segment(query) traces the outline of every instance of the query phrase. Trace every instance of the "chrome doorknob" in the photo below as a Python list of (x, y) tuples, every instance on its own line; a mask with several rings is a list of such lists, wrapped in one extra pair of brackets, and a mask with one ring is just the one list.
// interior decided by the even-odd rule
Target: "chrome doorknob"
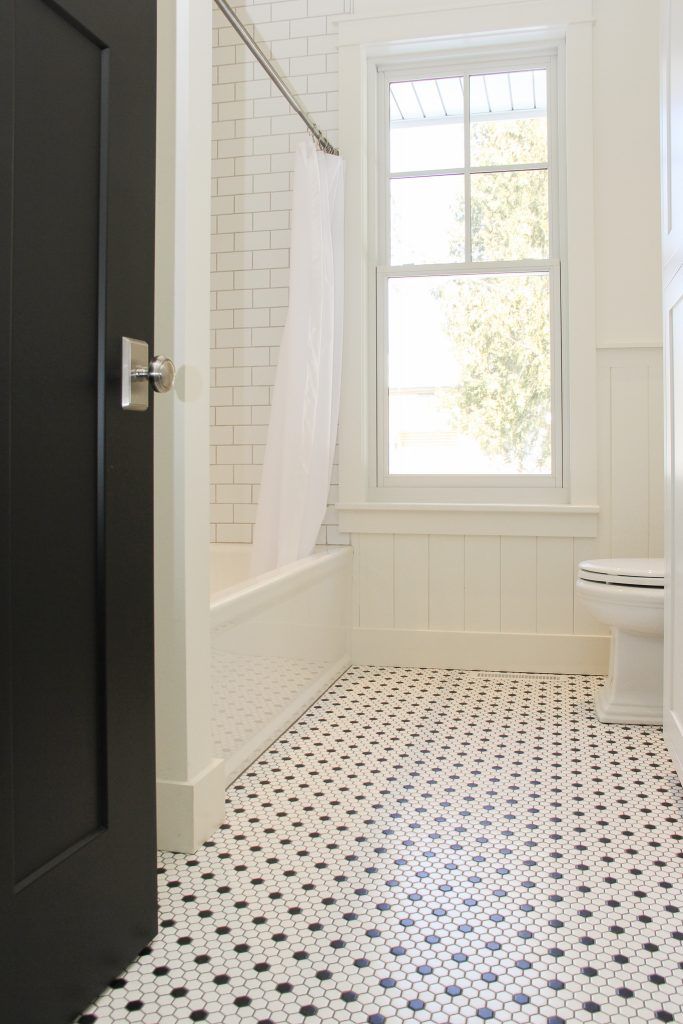
[(173, 388), (176, 372), (175, 366), (171, 359), (163, 355), (155, 356), (149, 362), (148, 347), (146, 342), (125, 337), (122, 340), (122, 408), (131, 411), (146, 411), (149, 405), (149, 382), (153, 387), (155, 392), (163, 394), (168, 392)]
[(173, 388), (176, 374), (176, 369), (172, 360), (168, 357), (161, 355), (153, 358), (149, 365), (148, 374), (149, 379), (156, 393), (165, 394)]
[(171, 390), (174, 384), (176, 371), (175, 366), (170, 358), (163, 356), (155, 356), (149, 364), (137, 366), (131, 370), (130, 376), (132, 381), (150, 381), (156, 393), (166, 393)]

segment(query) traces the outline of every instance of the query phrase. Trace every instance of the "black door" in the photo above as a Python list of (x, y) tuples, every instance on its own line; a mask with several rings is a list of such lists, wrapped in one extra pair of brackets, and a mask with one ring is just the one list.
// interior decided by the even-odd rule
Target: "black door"
[(5, 1024), (63, 1024), (77, 1015), (156, 933), (153, 717), (152, 412), (125, 412), (121, 406), (121, 337), (125, 335), (153, 342), (155, 100), (155, 0), (0, 0), (0, 948), (0, 1020)]

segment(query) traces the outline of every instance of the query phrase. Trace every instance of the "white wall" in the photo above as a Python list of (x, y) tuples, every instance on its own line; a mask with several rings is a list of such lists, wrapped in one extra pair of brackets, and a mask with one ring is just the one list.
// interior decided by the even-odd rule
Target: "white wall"
[(595, 0), (594, 72), (595, 184), (597, 311), (598, 347), (661, 346), (661, 308), (659, 178), (659, 74), (658, 70), (659, 28), (657, 5), (646, 0)]
[[(445, 537), (357, 534), (352, 537), (356, 556), (355, 624), (366, 633), (357, 653), (372, 657), (371, 631), (391, 630), (396, 652), (399, 632), (484, 631), (498, 635), (589, 636), (603, 631), (574, 603), (573, 589), (576, 561), (593, 555), (662, 554), (662, 419), (658, 145), (658, 26), (648, 3), (638, 0), (595, 0), (594, 46), (596, 325), (598, 399), (599, 525), (595, 539), (464, 535)], [(266, 393), (215, 392), (215, 426), (213, 518), (217, 539), (248, 539), (258, 493), (254, 490), (265, 432), (237, 434), (238, 421), (253, 427), (267, 420)], [(334, 132), (334, 20), (328, 18), (302, 43), (306, 22), (260, 21), (259, 36), (282, 48), (283, 64), (325, 128)], [(241, 366), (238, 375), (218, 374), (226, 388), (248, 386), (243, 361), (276, 359), (282, 307), (261, 305), (270, 295), (253, 293), (220, 299), (216, 290), (216, 302), (245, 302), (245, 309), (217, 311), (214, 357), (217, 366)], [(233, 188), (249, 189), (233, 203), (241, 217), (248, 208), (253, 219), (215, 222), (214, 246), (234, 245), (238, 251), (216, 256), (223, 266), (265, 266), (271, 258), (286, 262), (288, 237), (271, 226), (270, 240), (260, 233), (257, 247), (246, 253), (256, 235), (229, 237), (228, 227), (254, 229), (259, 205), (264, 216), (287, 205), (287, 193), (257, 192), (243, 165), (235, 163)], [(216, 122), (214, 128), (229, 135), (225, 156), (246, 144), (260, 153), (281, 140), (286, 123), (272, 125), (269, 106), (249, 108), (259, 119), (252, 123), (241, 100), (223, 109), (233, 120)], [(232, 51), (217, 50), (219, 79), (246, 81), (259, 72), (232, 63)], [(607, 646), (583, 644), (583, 667), (604, 668)], [(315, 78), (310, 58), (325, 51), (325, 78)], [(305, 9), (304, 1), (266, 5), (273, 12)], [(250, 18), (261, 18), (262, 4), (248, 6)], [(237, 439), (254, 438), (254, 447), (233, 446)], [(283, 285), (282, 274), (267, 279), (270, 288)], [(327, 541), (343, 540), (334, 528), (327, 528)], [(271, 132), (247, 141), (246, 131)], [(217, 277), (215, 282), (229, 288), (231, 279)], [(296, 47), (298, 56), (290, 56), (286, 47)], [(307, 13), (320, 1), (308, 0)]]

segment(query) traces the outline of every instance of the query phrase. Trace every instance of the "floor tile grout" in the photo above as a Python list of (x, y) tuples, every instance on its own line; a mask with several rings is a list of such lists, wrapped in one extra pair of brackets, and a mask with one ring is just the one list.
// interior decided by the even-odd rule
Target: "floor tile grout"
[(291, 1024), (310, 1018), (350, 1024), (388, 1024), (401, 1021), (451, 1022), (488, 1020), (535, 1024), (682, 1020), (683, 792), (657, 727), (602, 725), (594, 716), (592, 702), (599, 680), (590, 677), (358, 667), (345, 674), (227, 790), (225, 825), (191, 858), (164, 853), (160, 859), (160, 933), (153, 943), (80, 1019), (81, 1024), (157, 1024), (192, 1021)]

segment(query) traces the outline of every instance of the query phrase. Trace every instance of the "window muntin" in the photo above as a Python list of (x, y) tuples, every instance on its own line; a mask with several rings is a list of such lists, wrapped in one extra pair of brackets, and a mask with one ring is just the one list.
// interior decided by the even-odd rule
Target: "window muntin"
[(550, 58), (466, 67), (451, 75), (437, 69), (385, 72), (382, 107), (388, 139), (381, 180), (383, 221), (378, 272), (378, 482), (379, 486), (562, 487), (562, 425), (559, 286), (560, 270), (554, 172), (555, 137), (552, 104), (554, 65)]

